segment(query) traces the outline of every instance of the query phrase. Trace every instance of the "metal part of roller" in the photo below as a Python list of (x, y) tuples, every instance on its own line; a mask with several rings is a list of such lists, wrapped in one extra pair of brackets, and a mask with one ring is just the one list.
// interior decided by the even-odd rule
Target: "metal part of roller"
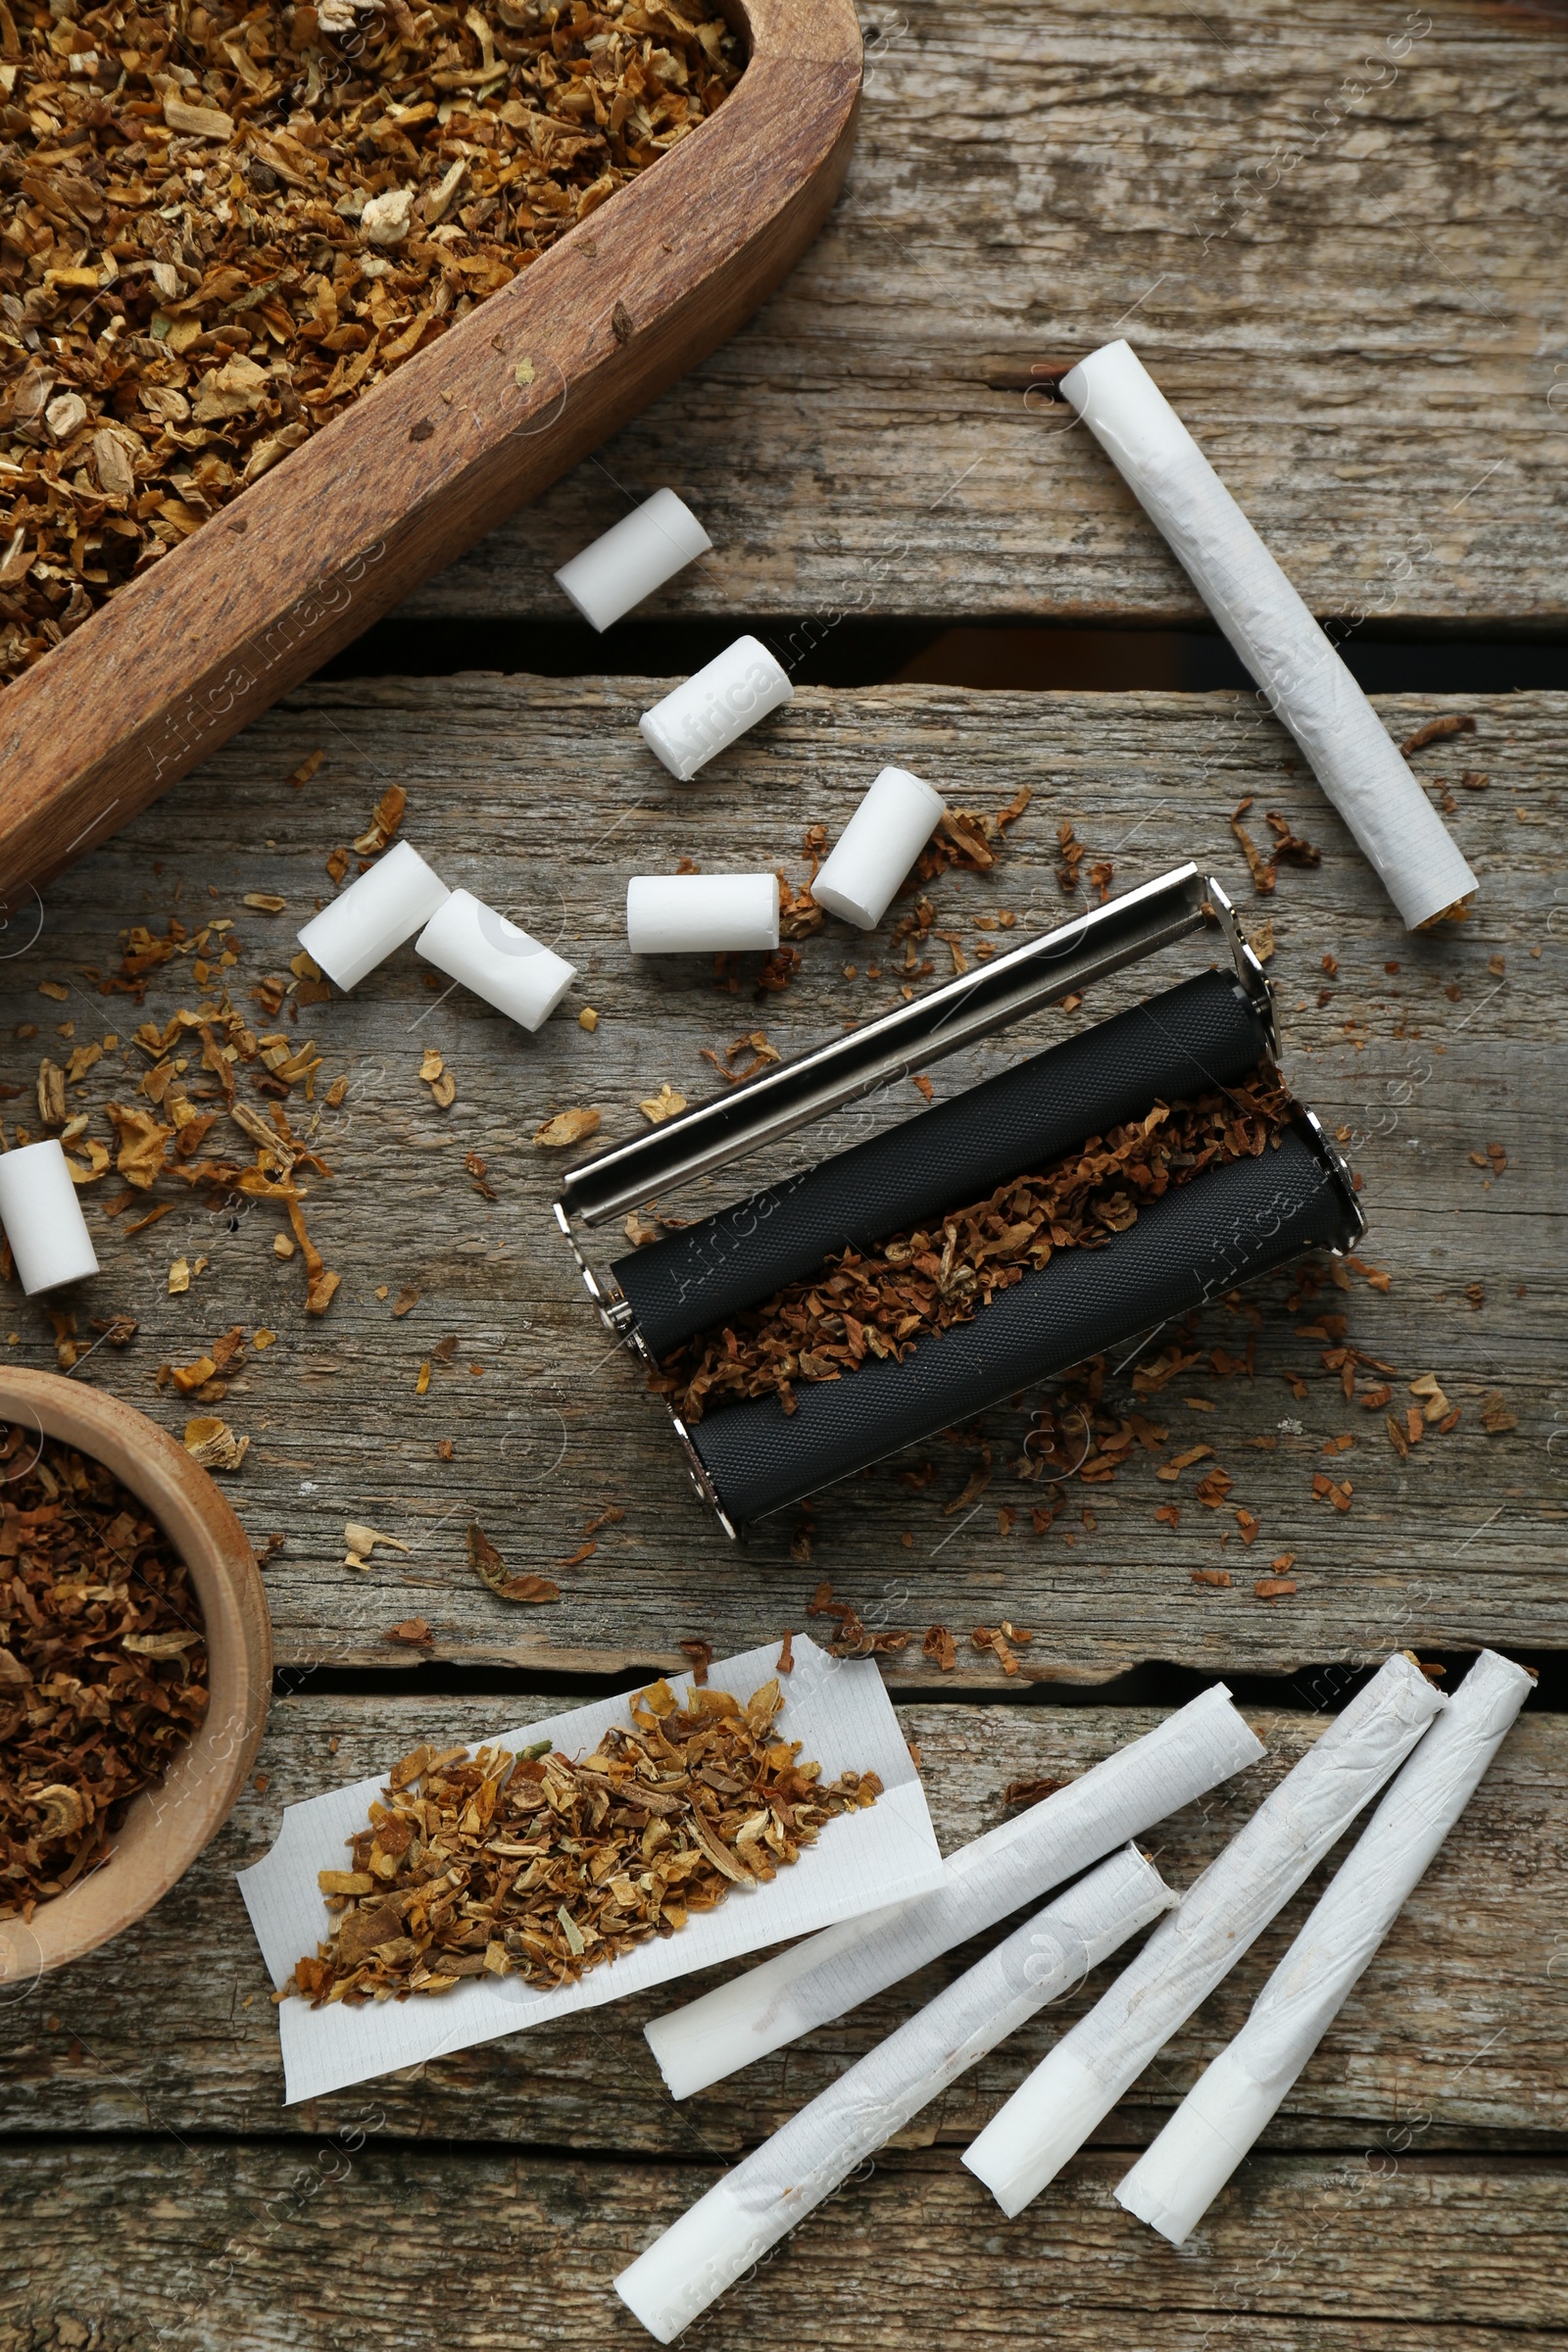
[(1232, 974), (1211, 969), (946, 1102), (683, 1231), (616, 1260), (612, 1269), (648, 1350), (655, 1358), (810, 1273), (834, 1250), (869, 1244), (947, 1209), (983, 1198), (1005, 1179), (1048, 1163), (1088, 1137), (1165, 1101), (1234, 1083), (1254, 1067), (1270, 1044), (1263, 1015)]
[(911, 1444), (918, 1443), (1094, 1354), (1125, 1347), (1161, 1323), (1313, 1248), (1347, 1248), (1361, 1222), (1343, 1170), (1305, 1115), (1281, 1135), (1279, 1148), (1206, 1171), (1142, 1209), (1134, 1225), (1102, 1250), (1065, 1250), (983, 1305), (972, 1320), (923, 1340), (906, 1361), (868, 1361), (834, 1382), (796, 1386), (797, 1410), (787, 1416), (773, 1396), (715, 1411), (687, 1434), (722, 1512), (736, 1527), (762, 1518)]

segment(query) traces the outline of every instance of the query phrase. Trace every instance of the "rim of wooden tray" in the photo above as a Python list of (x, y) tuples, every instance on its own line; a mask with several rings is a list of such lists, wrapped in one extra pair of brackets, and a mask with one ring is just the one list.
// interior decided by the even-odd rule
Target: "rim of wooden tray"
[(26, 1926), (20, 1918), (0, 1919), (0, 1985), (19, 1987), (91, 1951), (150, 1911), (176, 1883), (227, 1818), (260, 1745), (270, 1698), (272, 1654), (270, 1621), (256, 1556), (231, 1507), (207, 1472), (156, 1423), (123, 1401), (58, 1375), (0, 1367), (0, 1416), (70, 1444), (105, 1464), (157, 1519), (185, 1563), (201, 1608), (209, 1656), (209, 1703), (205, 1721), (172, 1764), (161, 1788), (143, 1791), (133, 1802), (105, 1862), (67, 1892), (39, 1906)]

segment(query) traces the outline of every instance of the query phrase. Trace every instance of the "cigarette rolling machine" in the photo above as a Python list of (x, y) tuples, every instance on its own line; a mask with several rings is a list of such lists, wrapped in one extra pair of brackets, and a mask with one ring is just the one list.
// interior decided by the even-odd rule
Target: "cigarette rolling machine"
[[(1270, 987), (1222, 887), (1188, 863), (620, 1146), (603, 1152), (568, 1174), (555, 1212), (605, 1324), (650, 1363), (819, 1269), (845, 1248), (861, 1249), (973, 1201), (1164, 1102), (1232, 1086), (1277, 1054)], [(1058, 1250), (963, 1322), (922, 1338), (906, 1358), (868, 1359), (837, 1380), (797, 1385), (793, 1413), (771, 1395), (715, 1408), (692, 1427), (673, 1417), (695, 1486), (730, 1534), (1096, 1353), (1131, 1345), (1168, 1319), (1313, 1249), (1343, 1253), (1364, 1229), (1348, 1172), (1313, 1114), (1298, 1105), (1273, 1149), (1206, 1169), (1149, 1203), (1106, 1248)], [(1186, 937), (1218, 930), (1230, 968), (1208, 968), (930, 1108), (614, 1261), (602, 1281), (586, 1261), (576, 1235), (672, 1192)]]

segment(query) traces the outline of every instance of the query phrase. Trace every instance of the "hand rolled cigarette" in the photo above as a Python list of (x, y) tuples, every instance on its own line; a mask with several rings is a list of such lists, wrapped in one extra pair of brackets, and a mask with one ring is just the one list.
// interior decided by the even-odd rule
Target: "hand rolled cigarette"
[(56, 1137), (0, 1153), (0, 1218), (25, 1295), (30, 1297), (99, 1273), (99, 1265), (62, 1145)]
[(335, 984), (347, 993), (427, 923), (450, 894), (446, 886), (408, 842), (397, 843), (298, 933), (299, 943)]
[(553, 1012), (576, 974), (574, 967), (465, 889), (448, 894), (416, 942), (416, 953), (531, 1032), (536, 1031)]
[(1018, 1930), (847, 2072), (726, 2176), (614, 2280), (616, 2293), (657, 2339), (667, 2344), (871, 2155), (979, 2059), (1050, 2002), (1074, 1988), (1092, 1969), (1176, 1900), (1152, 1864), (1131, 1846), (1113, 1855)]
[(1396, 1652), (1275, 1788), (1089, 2014), (1068, 2032), (965, 2151), (962, 2159), (1011, 2218), (1043, 2189), (1292, 1896), (1371, 1796), (1394, 1774), (1445, 1701), (1406, 1654)]
[(631, 953), (641, 955), (775, 950), (779, 943), (780, 895), (777, 875), (768, 874), (690, 874), (632, 878), (627, 886), (627, 937)]
[(889, 764), (879, 772), (810, 887), (815, 903), (863, 929), (873, 929), (881, 921), (896, 893), (946, 810), (940, 793), (909, 771)]
[(1225, 1686), (1216, 1683), (1145, 1736), (1125, 1745), (1039, 1803), (959, 1849), (946, 1864), (946, 1884), (935, 1892), (829, 1928), (644, 2029), (672, 2096), (685, 2098), (864, 2001), (1059, 1885), (1263, 1755), (1265, 1749), (1235, 1709)]
[(758, 638), (744, 635), (642, 716), (639, 729), (652, 750), (678, 780), (690, 780), (707, 761), (731, 745), (755, 723), (794, 698), (788, 674)]
[(1452, 909), (1477, 890), (1476, 877), (1331, 642), (1125, 340), (1099, 348), (1062, 379), (1061, 392), (1100, 442), (1168, 544), (1275, 714), (1288, 728), (1388, 891), (1408, 929), (1415, 930)]
[(555, 572), (556, 581), (585, 619), (601, 633), (701, 556), (710, 551), (712, 543), (700, 521), (673, 490), (663, 487)]
[(1211, 2064), (1115, 2192), (1119, 2202), (1176, 2245), (1183, 2243), (1279, 2108), (1480, 1783), (1533, 1685), (1525, 1670), (1489, 1649), (1482, 1652), (1449, 1704), (1420, 1742), (1255, 2002), (1244, 2028)]

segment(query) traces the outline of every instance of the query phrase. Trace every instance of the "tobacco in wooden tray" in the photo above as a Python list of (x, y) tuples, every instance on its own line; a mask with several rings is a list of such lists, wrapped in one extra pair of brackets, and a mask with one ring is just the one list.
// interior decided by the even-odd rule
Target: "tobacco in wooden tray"
[(800, 1744), (769, 1737), (783, 1697), (775, 1677), (742, 1704), (725, 1690), (694, 1687), (683, 1706), (662, 1680), (631, 1700), (632, 1727), (609, 1730), (593, 1754), (577, 1763), (551, 1749), (416, 1749), (396, 1766), (366, 1829), (351, 1840), (352, 1868), (319, 1873), (320, 1889), (340, 1915), (316, 1957), (301, 1959), (279, 1999), (296, 1992), (314, 2004), (448, 1991), (466, 1976), (516, 1974), (547, 1988), (564, 1984), (725, 1899), (730, 1886), (762, 1884), (793, 1863), (832, 1817), (873, 1804), (883, 1785), (872, 1771), (822, 1784), (818, 1764), (799, 1761)]
[(18, 1425), (0, 1426), (0, 1917), (30, 1918), (37, 1905), (61, 1894), (107, 1855), (131, 1798), (158, 1782), (206, 1716), (208, 1661), (200, 1612), (182, 1560), (142, 1505), (102, 1464)]
[(835, 1381), (871, 1358), (905, 1358), (932, 1335), (974, 1317), (996, 1296), (1061, 1250), (1103, 1248), (1135, 1223), (1141, 1207), (1215, 1166), (1263, 1152), (1289, 1121), (1294, 1105), (1277, 1070), (1264, 1063), (1239, 1086), (1152, 1106), (1146, 1117), (1111, 1128), (1041, 1171), (1021, 1175), (923, 1229), (896, 1234), (869, 1250), (847, 1250), (829, 1259), (817, 1277), (789, 1284), (764, 1303), (668, 1355), (650, 1383), (690, 1425), (714, 1407), (774, 1393), (791, 1412), (794, 1382)]
[(318, 7), (145, 0), (139, 5), (25, 7), (0, 3), (0, 682), (13, 679), (295, 448), (484, 300), (712, 113), (741, 75), (741, 49), (727, 24), (696, 0), (689, 15), (658, 0), (471, 0), (465, 6), (386, 0), (320, 0)]

